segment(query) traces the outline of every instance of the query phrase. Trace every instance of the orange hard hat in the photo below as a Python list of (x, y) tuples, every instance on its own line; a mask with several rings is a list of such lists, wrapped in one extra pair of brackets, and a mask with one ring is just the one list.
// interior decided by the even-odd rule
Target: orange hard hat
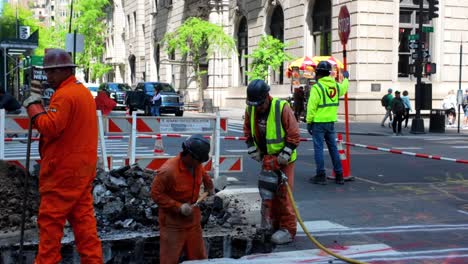
[(69, 53), (62, 49), (47, 49), (44, 57), (43, 64), (43, 69), (63, 68), (76, 67), (76, 66), (73, 62), (71, 57)]

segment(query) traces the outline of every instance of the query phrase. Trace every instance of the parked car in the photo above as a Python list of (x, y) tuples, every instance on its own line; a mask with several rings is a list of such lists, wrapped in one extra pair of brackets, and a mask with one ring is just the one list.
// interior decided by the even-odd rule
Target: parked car
[(184, 104), (181, 96), (171, 85), (167, 83), (155, 82), (141, 82), (143, 83), (138, 83), (134, 91), (127, 91), (126, 98), (126, 104), (130, 111), (130, 115), (134, 111), (139, 109), (144, 111), (145, 115), (151, 115), (151, 100), (154, 94), (155, 89), (159, 89), (160, 91), (162, 102), (159, 110), (161, 114), (166, 113), (174, 114), (177, 116), (182, 116), (184, 111)]
[(83, 83), (84, 86), (88, 88), (88, 89), (91, 93), (94, 99), (96, 97), (98, 92), (99, 84), (91, 83)]
[(131, 90), (130, 86), (129, 85), (124, 83), (119, 83), (109, 82), (107, 83), (103, 83), (99, 86), (99, 90), (107, 90), (110, 94), (110, 98), (111, 98), (116, 101), (117, 104), (115, 108), (120, 108), (122, 109), (126, 107), (125, 102), (126, 92)]

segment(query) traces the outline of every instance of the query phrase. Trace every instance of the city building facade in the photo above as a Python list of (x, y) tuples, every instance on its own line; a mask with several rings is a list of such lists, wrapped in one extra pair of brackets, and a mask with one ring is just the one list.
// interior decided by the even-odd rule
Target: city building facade
[[(388, 88), (409, 92), (410, 98), (414, 99), (416, 80), (411, 72), (414, 61), (409, 43), (418, 30), (418, 7), (413, 0), (356, 0), (352, 1), (334, 0), (201, 0), (115, 0), (112, 4), (120, 3), (123, 10), (114, 8), (113, 36), (123, 41), (123, 45), (108, 44), (109, 53), (113, 57), (119, 56), (119, 74), (109, 74), (109, 81), (121, 80), (133, 85), (141, 81), (159, 81), (171, 83), (185, 94), (187, 102), (199, 100), (193, 74), (187, 64), (178, 54), (168, 54), (165, 47), (160, 44), (165, 33), (175, 31), (188, 17), (198, 16), (223, 27), (226, 33), (236, 40), (237, 53), (229, 55), (217, 54), (207, 60), (203, 67), (208, 73), (203, 82), (205, 98), (211, 98), (215, 106), (226, 107), (244, 105), (246, 86), (248, 82), (249, 60), (244, 56), (254, 50), (262, 35), (269, 34), (289, 44), (285, 51), (294, 57), (325, 55), (331, 55), (341, 60), (343, 48), (338, 35), (338, 14), (341, 6), (346, 5), (350, 13), (351, 31), (347, 47), (347, 58), (351, 79), (349, 94), (349, 112), (352, 119), (361, 120), (380, 117), (382, 110), (380, 99)], [(420, 41), (427, 52), (427, 60), (437, 64), (437, 73), (423, 77), (423, 81), (432, 83), (433, 108), (440, 108), (440, 101), (449, 91), (458, 89), (460, 54), (460, 45), (468, 41), (468, 1), (446, 0), (439, 3), (439, 17), (431, 20), (424, 16), (423, 23), (428, 32), (424, 32)], [(286, 97), (290, 94), (290, 80), (285, 76), (286, 62), (278, 72), (271, 72), (269, 79), (273, 96)], [(468, 76), (466, 51), (463, 56), (464, 66), (462, 76)], [(423, 0), (426, 14), (428, 7), (427, 0)], [(467, 88), (467, 81), (462, 81), (462, 89)], [(117, 27), (124, 30), (120, 33), (115, 32)], [(123, 12), (123, 16), (114, 13)]]

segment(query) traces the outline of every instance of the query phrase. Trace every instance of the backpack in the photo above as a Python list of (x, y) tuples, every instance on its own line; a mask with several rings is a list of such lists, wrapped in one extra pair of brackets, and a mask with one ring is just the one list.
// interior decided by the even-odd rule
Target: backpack
[(394, 101), (392, 111), (394, 114), (403, 115), (405, 112), (405, 108), (404, 104), (402, 100), (394, 99)]
[(384, 95), (381, 99), (381, 104), (383, 107), (387, 107), (388, 105), (388, 97), (387, 99), (388, 94)]

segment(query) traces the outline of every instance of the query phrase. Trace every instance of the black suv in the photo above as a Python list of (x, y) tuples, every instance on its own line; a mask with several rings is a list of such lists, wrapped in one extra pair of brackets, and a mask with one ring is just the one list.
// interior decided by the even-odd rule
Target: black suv
[(184, 108), (184, 104), (180, 95), (171, 85), (167, 83), (155, 82), (142, 82), (137, 85), (134, 91), (128, 91), (126, 94), (126, 104), (130, 111), (132, 112), (138, 109), (145, 111), (145, 115), (151, 115), (151, 100), (154, 95), (155, 88), (160, 90), (162, 102), (159, 110), (161, 114), (166, 113), (174, 114), (177, 116), (183, 116)]
[(99, 87), (99, 91), (106, 89), (110, 94), (110, 97), (117, 103), (116, 108), (119, 108), (124, 109), (126, 105), (125, 106), (125, 102), (126, 92), (131, 90), (130, 86), (128, 84), (122, 83), (116, 83), (110, 82), (106, 83), (102, 83)]

